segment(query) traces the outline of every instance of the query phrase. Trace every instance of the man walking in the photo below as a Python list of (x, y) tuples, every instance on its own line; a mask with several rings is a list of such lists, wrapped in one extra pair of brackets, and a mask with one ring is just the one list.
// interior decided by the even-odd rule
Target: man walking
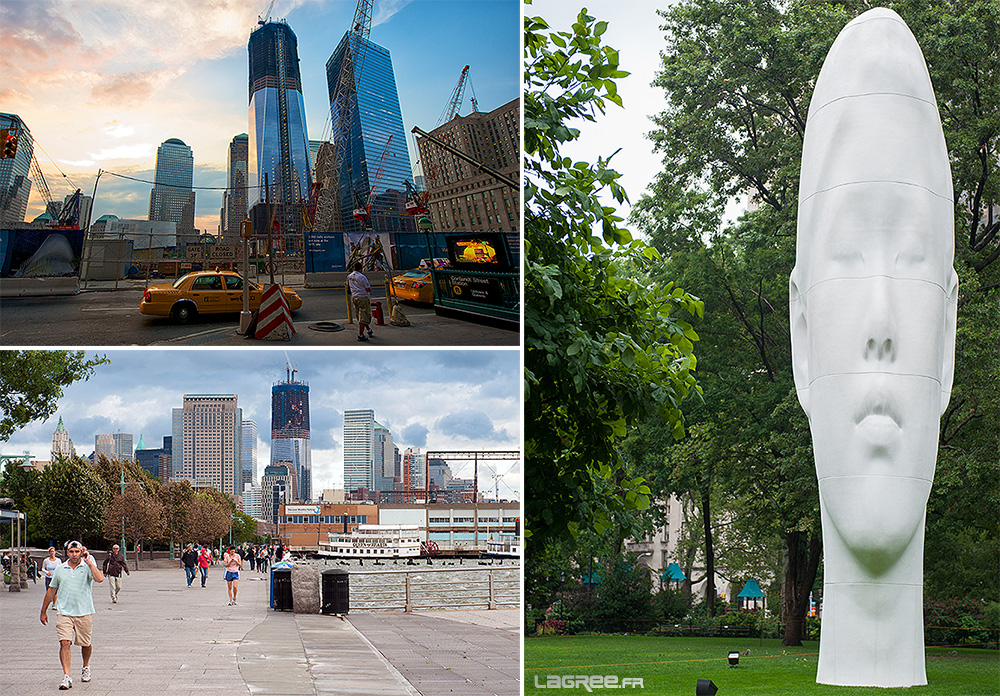
[[(356, 262), (352, 273), (348, 274), (347, 281), (348, 287), (352, 297), (352, 303), (357, 316), (359, 331), (357, 341), (364, 342), (374, 335), (370, 327), (371, 319), (371, 306), (370, 299), (371, 289), (368, 279), (362, 272), (362, 266), (361, 262)], [(367, 331), (367, 337), (363, 334)]]
[(192, 543), (188, 543), (185, 551), (182, 555), (181, 559), (183, 563), (186, 575), (187, 582), (187, 586), (191, 587), (196, 575), (196, 566), (198, 562), (198, 554), (194, 551)]
[(92, 652), (91, 635), (95, 610), (93, 602), (92, 587), (94, 581), (103, 582), (104, 576), (93, 558), (79, 541), (71, 541), (67, 548), (68, 560), (53, 571), (52, 580), (44, 598), (39, 619), (44, 626), (48, 623), (47, 609), (58, 593), (56, 605), (57, 617), (57, 636), (60, 642), (60, 661), (65, 675), (59, 689), (64, 690), (72, 688), (72, 680), (70, 676), (71, 646), (73, 642), (80, 646), (83, 662), (81, 681), (88, 682), (92, 679), (89, 663)]
[(108, 577), (111, 597), (113, 603), (117, 603), (117, 596), (121, 589), (121, 575), (123, 570), (126, 575), (130, 574), (125, 557), (120, 552), (120, 546), (115, 544), (104, 561), (102, 566), (104, 575)]

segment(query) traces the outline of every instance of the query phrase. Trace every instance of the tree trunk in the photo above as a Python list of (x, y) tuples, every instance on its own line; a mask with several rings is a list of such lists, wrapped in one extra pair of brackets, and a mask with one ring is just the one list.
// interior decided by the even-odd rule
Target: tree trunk
[(712, 536), (710, 510), (710, 495), (708, 491), (702, 492), (702, 499), (701, 503), (704, 528), (705, 540), (706, 574), (706, 604), (709, 616), (715, 616), (715, 596), (716, 596), (714, 564), (714, 554)]
[(805, 620), (809, 605), (809, 596), (815, 581), (822, 549), (821, 539), (806, 532), (786, 532), (781, 535), (783, 562), (782, 595), (782, 621), (784, 625), (784, 635), (782, 646), (801, 646), (805, 631)]

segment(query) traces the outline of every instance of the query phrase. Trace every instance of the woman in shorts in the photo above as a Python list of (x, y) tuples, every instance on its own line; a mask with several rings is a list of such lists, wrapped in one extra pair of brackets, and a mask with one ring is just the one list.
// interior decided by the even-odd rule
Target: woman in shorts
[(229, 598), (229, 606), (237, 605), (237, 597), (239, 574), (243, 564), (242, 559), (236, 551), (234, 546), (230, 545), (227, 549), (223, 557), (223, 563), (226, 569), (225, 576)]

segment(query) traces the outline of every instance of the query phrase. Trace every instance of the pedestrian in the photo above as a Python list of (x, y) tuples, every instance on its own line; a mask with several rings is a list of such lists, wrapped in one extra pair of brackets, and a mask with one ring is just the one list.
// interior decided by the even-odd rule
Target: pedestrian
[(212, 562), (211, 555), (206, 547), (201, 547), (198, 557), (198, 566), (200, 570), (201, 578), (201, 586), (205, 588), (209, 566)]
[(358, 326), (358, 341), (364, 342), (374, 335), (370, 326), (371, 322), (371, 304), (370, 300), (371, 290), (368, 279), (362, 272), (362, 266), (361, 262), (356, 262), (352, 273), (347, 276), (347, 283), (352, 299), (352, 304), (357, 314)]
[(117, 603), (117, 597), (121, 589), (121, 574), (124, 569), (125, 574), (130, 574), (125, 557), (120, 552), (120, 545), (114, 544), (103, 564), (103, 572), (109, 579), (110, 594), (113, 603)]
[(50, 585), (53, 571), (63, 563), (56, 555), (56, 550), (54, 546), (50, 546), (48, 550), (48, 557), (43, 560), (42, 567), (42, 571), (45, 577), (45, 588), (48, 589)]
[(92, 652), (91, 637), (95, 610), (92, 593), (93, 582), (103, 582), (104, 576), (93, 558), (79, 541), (71, 541), (67, 548), (68, 560), (53, 571), (52, 580), (44, 598), (39, 619), (44, 626), (48, 623), (47, 608), (58, 597), (56, 604), (57, 620), (56, 625), (60, 648), (60, 661), (65, 675), (59, 689), (64, 690), (73, 687), (70, 675), (71, 657), (71, 646), (73, 642), (80, 646), (83, 663), (81, 682), (91, 681), (90, 659)]
[(267, 573), (270, 560), (270, 547), (262, 546), (259, 551), (258, 568), (260, 573)]
[(236, 551), (234, 546), (230, 545), (224, 555), (223, 562), (226, 569), (225, 578), (230, 601), (228, 605), (232, 606), (237, 604), (237, 597), (239, 574), (243, 564), (242, 559)]
[(192, 543), (188, 543), (185, 551), (182, 555), (181, 559), (184, 566), (188, 588), (191, 586), (196, 574), (196, 566), (198, 562), (198, 554), (194, 551)]

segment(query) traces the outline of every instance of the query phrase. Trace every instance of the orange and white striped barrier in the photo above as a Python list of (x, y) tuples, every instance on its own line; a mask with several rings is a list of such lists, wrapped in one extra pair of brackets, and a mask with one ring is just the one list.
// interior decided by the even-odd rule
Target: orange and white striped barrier
[(287, 302), (280, 285), (273, 285), (266, 288), (262, 294), (258, 315), (257, 328), (254, 335), (256, 339), (288, 341), (295, 332)]

